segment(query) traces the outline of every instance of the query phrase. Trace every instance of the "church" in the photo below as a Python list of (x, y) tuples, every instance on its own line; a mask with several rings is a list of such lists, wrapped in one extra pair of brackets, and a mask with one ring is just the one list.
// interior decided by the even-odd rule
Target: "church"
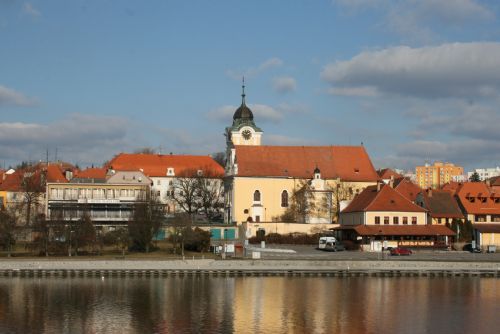
[(272, 232), (275, 228), (278, 233), (299, 231), (295, 230), (278, 230), (278, 223), (309, 225), (304, 231), (309, 231), (312, 225), (328, 227), (337, 222), (344, 202), (350, 200), (365, 188), (376, 183), (379, 178), (364, 146), (270, 146), (262, 145), (264, 131), (258, 126), (251, 110), (246, 104), (245, 87), (243, 84), (241, 106), (234, 112), (232, 125), (226, 128), (225, 205), (225, 222), (230, 224), (248, 222), (265, 226), (269, 223), (276, 227), (266, 229)]

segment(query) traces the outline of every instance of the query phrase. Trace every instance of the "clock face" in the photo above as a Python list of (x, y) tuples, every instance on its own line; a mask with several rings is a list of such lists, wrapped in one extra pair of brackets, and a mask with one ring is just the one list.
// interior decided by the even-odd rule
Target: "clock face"
[(247, 129), (243, 131), (242, 134), (243, 138), (247, 140), (251, 138), (252, 134), (250, 130)]

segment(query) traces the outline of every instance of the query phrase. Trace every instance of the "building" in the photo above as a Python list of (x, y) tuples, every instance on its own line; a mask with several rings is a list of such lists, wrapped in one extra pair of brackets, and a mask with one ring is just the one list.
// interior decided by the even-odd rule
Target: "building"
[(428, 222), (434, 225), (445, 225), (450, 226), (453, 221), (464, 221), (464, 216), (455, 198), (450, 192), (443, 190), (438, 190), (428, 189), (419, 193), (416, 199), (416, 204), (424, 208), (428, 211)]
[(232, 125), (226, 128), (225, 202), (225, 223), (236, 223), (249, 222), (254, 230), (263, 230), (277, 233), (298, 232), (309, 232), (312, 225), (327, 225), (337, 220), (336, 211), (344, 200), (348, 200), (367, 186), (375, 184), (379, 178), (364, 147), (360, 146), (263, 146), (263, 131), (255, 123), (252, 111), (246, 106), (244, 85), (241, 104), (234, 114)]
[(183, 212), (184, 210), (173, 198), (175, 194), (184, 191), (180, 185), (185, 179), (202, 178), (206, 180), (214, 190), (221, 189), (220, 194), (222, 203), (222, 187), (224, 172), (224, 168), (217, 163), (211, 156), (182, 155), (138, 154), (131, 154), (121, 153), (113, 158), (106, 166), (108, 173), (112, 173), (119, 171), (140, 171), (152, 181), (151, 190), (160, 201), (166, 205), (165, 209), (167, 213)]
[(466, 182), (459, 187), (456, 193), (460, 206), (467, 220), (472, 223), (474, 230), (474, 238), (479, 246), (484, 249), (490, 245), (500, 246), (500, 193), (492, 191), (490, 187), (486, 184), (481, 182)]
[(482, 181), (486, 181), (487, 179), (500, 176), (500, 167), (497, 167), (493, 168), (475, 169), (472, 171), (467, 173), (467, 177), (469, 181), (471, 177), (475, 172), (479, 175), (479, 179)]
[(421, 188), (407, 178), (401, 178), (393, 181), (394, 183), (394, 189), (397, 191), (407, 199), (412, 202), (415, 202), (417, 196), (422, 190)]
[(383, 248), (403, 246), (412, 247), (449, 247), (449, 238), (455, 233), (445, 226), (436, 226), (428, 224), (427, 210), (413, 203), (389, 185), (378, 184), (366, 188), (358, 195), (352, 201), (340, 214), (340, 225), (337, 229), (340, 239), (358, 243), (364, 250), (379, 251)]
[(450, 163), (435, 162), (434, 165), (426, 164), (423, 166), (416, 166), (416, 178), (418, 186), (423, 189), (431, 188), (435, 189), (439, 189), (443, 185), (448, 182), (454, 181), (454, 177), (463, 175), (463, 168)]
[(146, 202), (150, 194), (151, 180), (142, 173), (137, 171), (117, 172), (105, 182), (99, 183), (94, 182), (86, 183), (82, 182), (60, 183), (47, 183), (47, 197), (45, 209), (46, 216), (48, 220), (54, 220), (75, 221), (80, 219), (84, 214), (88, 214), (95, 225), (101, 227), (114, 227), (120, 225), (126, 225), (131, 217), (136, 204)]

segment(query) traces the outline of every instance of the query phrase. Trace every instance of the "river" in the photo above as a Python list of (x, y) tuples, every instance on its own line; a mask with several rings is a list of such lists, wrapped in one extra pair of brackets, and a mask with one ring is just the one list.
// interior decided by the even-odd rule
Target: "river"
[(354, 277), (350, 278), (306, 277), (171, 277), (167, 278), (0, 278), (0, 333), (251, 333), (497, 333), (500, 326), (500, 280), (493, 278), (422, 278)]

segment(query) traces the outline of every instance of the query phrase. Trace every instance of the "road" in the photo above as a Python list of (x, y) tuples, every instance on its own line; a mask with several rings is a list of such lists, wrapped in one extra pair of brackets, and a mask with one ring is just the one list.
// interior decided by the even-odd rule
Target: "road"
[(312, 245), (267, 245), (266, 248), (277, 249), (290, 249), (297, 252), (293, 254), (289, 253), (261, 252), (261, 258), (266, 259), (313, 260), (381, 260), (388, 259), (392, 260), (435, 261), (469, 261), (492, 262), (500, 262), (500, 253), (483, 253), (479, 254), (460, 251), (417, 250), (413, 250), (413, 254), (409, 256), (391, 256), (388, 251), (383, 253), (377, 252), (345, 251), (339, 252), (330, 252), (318, 250)]

